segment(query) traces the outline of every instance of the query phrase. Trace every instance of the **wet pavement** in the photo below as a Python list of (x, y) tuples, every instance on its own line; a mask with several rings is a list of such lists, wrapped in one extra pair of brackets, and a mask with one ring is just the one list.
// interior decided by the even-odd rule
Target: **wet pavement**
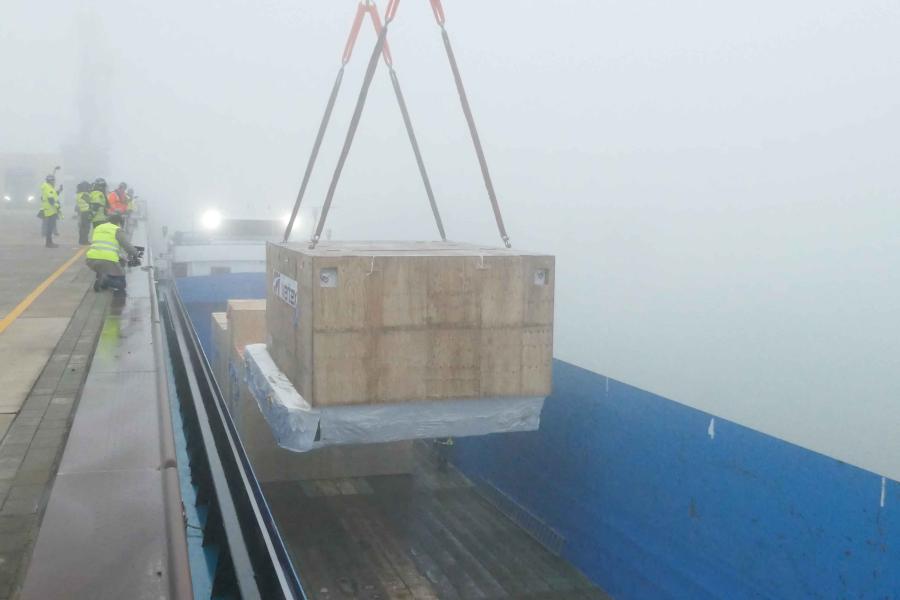
[[(158, 369), (165, 368), (155, 360), (150, 273), (142, 268), (127, 269), (127, 297), (109, 292), (87, 292), (86, 302), (107, 303), (97, 326), (99, 332), (95, 348), (84, 364), (87, 372), (76, 402), (73, 421), (57, 468), (29, 563), (21, 572), (21, 600), (56, 598), (168, 598), (170, 581), (167, 516), (164, 500), (164, 477), (175, 465), (163, 465), (160, 426), (162, 420)], [(141, 245), (142, 233), (136, 232), (133, 239)]]
[(23, 211), (4, 209), (0, 215), (0, 354), (3, 358), (0, 374), (0, 599), (11, 597), (25, 569), (60, 459), (109, 301), (108, 295), (87, 294), (94, 277), (84, 264), (73, 219), (65, 219), (59, 226), (58, 248), (46, 249), (40, 233), (40, 222), (31, 210)]
[(25, 571), (30, 553), (69, 431), (90, 361), (109, 301), (109, 294), (82, 294), (82, 302), (67, 321), (67, 326), (17, 413), (6, 415), (11, 423), (0, 444), (0, 565), (0, 599), (9, 598)]
[(0, 354), (3, 358), (3, 366), (0, 370), (0, 436), (5, 431), (37, 380), (65, 331), (92, 282), (93, 276), (79, 257), (63, 272), (13, 321), (10, 313), (52, 275), (83, 249), (77, 245), (77, 234), (74, 228), (74, 219), (64, 220), (60, 225), (59, 248), (45, 249), (39, 230), (40, 222), (30, 210), (26, 211), (5, 209), (0, 215), (0, 325)]

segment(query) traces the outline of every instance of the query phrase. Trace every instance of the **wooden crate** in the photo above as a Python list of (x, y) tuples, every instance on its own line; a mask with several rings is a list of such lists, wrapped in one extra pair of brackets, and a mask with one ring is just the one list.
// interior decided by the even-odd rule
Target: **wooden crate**
[(224, 384), (227, 373), (227, 364), (229, 356), (229, 339), (227, 321), (227, 314), (224, 312), (215, 312), (211, 314), (211, 325), (213, 349), (212, 355), (211, 366), (213, 373), (223, 392), (225, 391)]
[(266, 301), (259, 299), (230, 299), (227, 303), (227, 319), (230, 345), (241, 350), (248, 344), (255, 343), (264, 343), (266, 334)]
[(233, 419), (240, 430), (242, 414), (242, 405), (246, 404), (249, 397), (242, 384), (243, 378), (243, 356), (244, 348), (247, 344), (264, 343), (266, 336), (265, 318), (266, 300), (231, 299), (227, 301), (225, 346), (223, 355), (225, 363), (221, 379), (217, 378), (222, 393)]
[(451, 242), (322, 242), (313, 251), (300, 244), (269, 244), (267, 249), (268, 291), (267, 329), (270, 355), (299, 391), (314, 406), (390, 403), (427, 400), (502, 397), (545, 397), (551, 392), (551, 377), (554, 285), (554, 257)]

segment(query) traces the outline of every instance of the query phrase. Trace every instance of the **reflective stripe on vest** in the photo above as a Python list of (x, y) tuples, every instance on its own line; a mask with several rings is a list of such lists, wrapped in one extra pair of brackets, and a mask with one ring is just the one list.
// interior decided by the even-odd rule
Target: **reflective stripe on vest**
[(111, 223), (103, 223), (95, 227), (93, 232), (91, 245), (86, 254), (86, 258), (90, 259), (105, 260), (115, 262), (119, 262), (119, 251), (120, 247), (116, 237), (119, 227)]

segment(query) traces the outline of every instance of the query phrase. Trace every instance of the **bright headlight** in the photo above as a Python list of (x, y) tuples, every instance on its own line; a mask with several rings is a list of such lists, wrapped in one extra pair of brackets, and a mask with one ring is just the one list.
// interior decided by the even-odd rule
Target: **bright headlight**
[[(304, 222), (302, 215), (298, 214), (295, 218), (293, 228), (299, 230), (302, 226)], [(281, 222), (286, 226), (290, 222), (290, 218), (291, 214), (287, 213), (282, 217)]]
[(212, 210), (208, 210), (201, 215), (201, 226), (207, 230), (216, 230), (220, 225), (222, 220), (222, 216), (220, 212), (214, 209)]
[(35, 197), (32, 195), (30, 196), (28, 196), (27, 201), (28, 202), (30, 203), (34, 201)]
[(11, 197), (8, 195), (4, 195), (3, 197), (4, 201), (9, 202), (11, 201)]

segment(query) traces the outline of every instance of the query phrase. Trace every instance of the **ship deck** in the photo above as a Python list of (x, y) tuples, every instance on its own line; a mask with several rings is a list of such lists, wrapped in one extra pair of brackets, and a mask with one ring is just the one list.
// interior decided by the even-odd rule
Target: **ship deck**
[(574, 567), (539, 543), (534, 535), (506, 516), (487, 495), (450, 465), (445, 472), (437, 468), (434, 455), (423, 442), (416, 445), (416, 464), (412, 474), (347, 479), (265, 483), (262, 487), (309, 596), (317, 600), (479, 599), (488, 598), (600, 600), (609, 598)]

